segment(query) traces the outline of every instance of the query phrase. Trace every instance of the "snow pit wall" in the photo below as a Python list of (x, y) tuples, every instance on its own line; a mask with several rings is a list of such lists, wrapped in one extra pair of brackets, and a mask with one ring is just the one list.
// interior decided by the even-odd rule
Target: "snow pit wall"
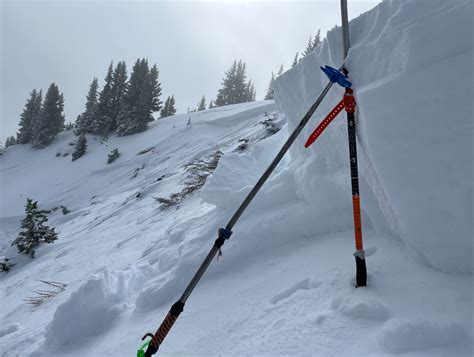
[[(473, 80), (473, 44), (472, 23), (473, 3), (469, 1), (386, 1), (350, 22), (350, 35), (351, 45), (346, 64), (353, 82), (357, 103), (357, 130), (359, 169), (362, 208), (367, 218), (364, 224), (399, 237), (421, 262), (444, 272), (459, 273), (472, 273), (473, 243), (473, 143)], [(334, 86), (290, 151), (295, 167), (295, 179), (299, 197), (315, 207), (322, 204), (317, 184), (311, 184), (316, 175), (332, 176), (350, 201), (350, 175), (348, 157), (347, 125), (345, 114), (341, 114), (308, 150), (302, 146), (315, 127), (342, 97), (343, 89)], [(314, 52), (276, 80), (274, 85), (276, 102), (288, 119), (290, 131), (296, 126), (327, 83), (327, 79), (318, 68), (323, 65), (340, 66), (343, 60), (341, 27), (336, 27), (327, 33), (327, 38)]]

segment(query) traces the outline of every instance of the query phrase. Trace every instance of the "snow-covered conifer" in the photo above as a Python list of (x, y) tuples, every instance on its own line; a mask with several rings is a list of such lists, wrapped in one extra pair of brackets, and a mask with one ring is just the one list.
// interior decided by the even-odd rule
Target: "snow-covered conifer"
[(80, 115), (76, 121), (76, 127), (75, 134), (79, 135), (93, 132), (94, 127), (99, 125), (97, 112), (98, 108), (98, 79), (94, 78), (90, 86), (88, 94), (86, 100), (85, 111)]
[(53, 82), (48, 89), (41, 107), (41, 109), (37, 117), (33, 123), (33, 137), (31, 141), (33, 147), (38, 148), (43, 148), (50, 144), (55, 138), (59, 132), (63, 130), (65, 120), (63, 110), (64, 112), (64, 99), (63, 94), (59, 92), (58, 86)]
[(108, 155), (108, 158), (107, 163), (109, 164), (113, 162), (120, 156), (120, 151), (119, 153), (118, 148), (114, 148)]
[(74, 147), (74, 150), (72, 154), (72, 161), (74, 161), (84, 155), (87, 150), (87, 140), (84, 133), (81, 133), (78, 138)]
[(17, 142), (20, 144), (26, 144), (30, 142), (33, 135), (33, 124), (35, 117), (38, 113), (36, 109), (37, 103), (37, 98), (38, 94), (35, 88), (30, 94), (30, 97), (27, 101), (20, 116), (19, 129), (17, 136)]
[(53, 243), (57, 238), (57, 234), (54, 229), (46, 225), (48, 219), (44, 211), (39, 210), (38, 207), (37, 201), (34, 201), (28, 197), (25, 209), (26, 215), (21, 224), (22, 231), (19, 234), (17, 238), (13, 241), (12, 245), (16, 246), (19, 252), (28, 255), (32, 258), (34, 258), (35, 248), (42, 243)]
[(197, 111), (201, 111), (206, 110), (206, 102), (204, 94), (198, 104)]
[(275, 76), (272, 70), (270, 82), (268, 87), (267, 92), (264, 98), (264, 100), (269, 100), (273, 99), (273, 83), (275, 79)]
[(292, 69), (298, 62), (298, 60), (299, 52), (297, 52), (292, 63)]
[(118, 119), (117, 135), (122, 136), (137, 133), (147, 129), (148, 122), (152, 120), (153, 106), (154, 98), (152, 93), (157, 93), (157, 91), (152, 89), (150, 72), (147, 59), (138, 59), (133, 67), (127, 91), (123, 99), (123, 107)]

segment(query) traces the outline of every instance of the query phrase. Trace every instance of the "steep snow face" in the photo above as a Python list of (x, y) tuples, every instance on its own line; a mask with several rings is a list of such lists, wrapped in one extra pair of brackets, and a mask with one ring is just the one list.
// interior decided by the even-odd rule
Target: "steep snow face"
[[(386, 1), (350, 23), (351, 46), (347, 61), (358, 104), (357, 131), (360, 181), (364, 226), (397, 236), (425, 263), (444, 272), (473, 272), (473, 162), (472, 158), (473, 116), (473, 66), (472, 1), (405, 1)], [(338, 186), (333, 189), (349, 197), (350, 189), (346, 116), (341, 114), (311, 148), (304, 149), (303, 144), (313, 129), (342, 97), (342, 88), (333, 88), (291, 151), (295, 162), (295, 177), (299, 197), (308, 201), (315, 210), (332, 200), (321, 190), (323, 180), (329, 176), (336, 177)], [(341, 66), (342, 60), (341, 28), (337, 27), (328, 33), (327, 40), (311, 55), (278, 79), (275, 84), (275, 96), (277, 103), (288, 118), (290, 129), (295, 126), (328, 81), (319, 69), (321, 65)], [(348, 197), (348, 206), (339, 208), (351, 209)]]

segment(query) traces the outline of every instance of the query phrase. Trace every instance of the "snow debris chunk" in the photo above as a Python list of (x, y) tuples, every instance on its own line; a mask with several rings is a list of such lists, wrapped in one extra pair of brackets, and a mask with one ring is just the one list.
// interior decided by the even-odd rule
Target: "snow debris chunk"
[(115, 274), (105, 271), (104, 273), (89, 280), (70, 296), (68, 300), (58, 307), (50, 324), (45, 334), (46, 340), (45, 345), (49, 348), (56, 348), (62, 346), (75, 344), (84, 339), (96, 336), (106, 331), (114, 322), (122, 312), (125, 295), (130, 289), (127, 289), (127, 278), (124, 273)]
[(379, 342), (389, 350), (395, 352), (400, 352), (418, 350), (423, 350), (461, 342), (465, 339), (467, 335), (465, 329), (460, 325), (455, 323), (436, 321), (414, 318), (416, 319), (392, 319), (385, 323), (378, 338)]
[(371, 320), (376, 321), (384, 321), (388, 319), (390, 315), (388, 308), (384, 304), (377, 300), (372, 298), (370, 298), (363, 301), (345, 301), (339, 308), (342, 313), (347, 316), (355, 318)]

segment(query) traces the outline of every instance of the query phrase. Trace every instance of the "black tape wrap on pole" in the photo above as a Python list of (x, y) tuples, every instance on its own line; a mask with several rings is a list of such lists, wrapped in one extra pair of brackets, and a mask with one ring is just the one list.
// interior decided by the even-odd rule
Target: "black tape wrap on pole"
[(218, 237), (215, 241), (213, 246), (189, 284), (180, 298), (172, 307), (153, 337), (145, 353), (145, 357), (150, 357), (157, 352), (161, 344), (183, 310), (186, 302), (192, 292), (214, 258), (219, 252), (225, 241), (229, 239), (232, 234), (232, 229), (253, 199), (267, 180), (301, 132), (333, 85), (333, 83), (329, 82), (316, 100), (306, 113), (273, 160), (255, 185), (231, 218), (225, 228), (220, 228), (218, 232)]
[[(362, 239), (362, 231), (360, 201), (358, 174), (357, 151), (355, 112), (355, 104), (353, 109), (346, 107), (348, 127), (349, 154), (350, 158), (351, 183), (353, 208), (355, 239), (355, 244), (356, 250), (354, 254), (356, 262), (356, 287), (365, 287), (367, 283), (367, 272), (365, 256)], [(344, 62), (342, 71), (347, 78), (348, 73), (345, 62), (350, 46), (348, 17), (347, 0), (341, 0), (341, 10), (342, 30), (343, 40)], [(346, 88), (345, 92), (345, 96), (353, 96), (351, 88)]]

